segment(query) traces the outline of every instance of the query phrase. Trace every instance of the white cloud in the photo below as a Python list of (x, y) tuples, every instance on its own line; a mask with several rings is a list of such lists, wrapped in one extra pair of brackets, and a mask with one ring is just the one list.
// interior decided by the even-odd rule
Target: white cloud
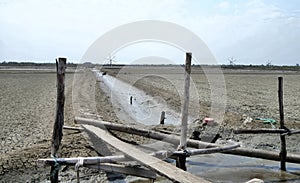
[[(28, 59), (39, 60), (44, 59), (51, 60), (58, 55), (68, 55), (73, 60), (79, 60), (89, 45), (104, 33), (120, 25), (139, 20), (152, 19), (169, 21), (184, 26), (194, 32), (208, 44), (221, 63), (226, 62), (228, 57), (235, 56), (241, 62), (253, 60), (257, 63), (265, 63), (265, 58), (274, 60), (274, 63), (283, 63), (279, 61), (288, 56), (291, 61), (298, 55), (296, 51), (299, 47), (300, 42), (298, 37), (300, 33), (299, 8), (286, 9), (278, 3), (268, 4), (260, 0), (236, 1), (229, 0), (220, 2), (208, 2), (179, 0), (175, 1), (171, 0), (135, 0), (123, 1), (119, 0), (105, 1), (93, 0), (89, 1), (79, 0), (52, 1), (40, 0), (16, 0), (12, 1), (0, 1), (0, 39), (2, 43), (0, 49), (1, 59), (15, 59), (19, 60)], [(279, 52), (277, 44), (286, 45)]]
[(230, 3), (226, 1), (222, 2), (221, 1), (218, 5), (219, 8), (223, 10), (228, 10), (230, 7)]

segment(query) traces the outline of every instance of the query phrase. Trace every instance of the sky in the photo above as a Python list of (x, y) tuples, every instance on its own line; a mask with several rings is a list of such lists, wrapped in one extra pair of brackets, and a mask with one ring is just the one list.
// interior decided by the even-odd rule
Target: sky
[[(218, 64), (229, 64), (229, 58), (233, 58), (235, 64), (248, 64), (258, 65), (270, 63), (274, 65), (293, 65), (300, 64), (300, 1), (295, 0), (186, 0), (64, 0), (0, 0), (0, 62), (7, 61), (18, 61), (51, 62), (61, 55), (67, 57), (69, 62), (81, 62), (83, 56), (92, 44), (101, 36), (122, 25), (143, 20), (156, 20), (170, 22), (183, 27), (194, 33), (204, 42), (216, 59)], [(140, 42), (120, 49), (112, 54), (116, 63), (134, 63), (141, 58), (162, 58), (163, 62), (167, 60), (183, 64), (185, 55), (182, 51), (167, 44), (159, 43)], [(98, 62), (106, 62), (104, 58)], [(156, 59), (153, 63), (160, 63)]]

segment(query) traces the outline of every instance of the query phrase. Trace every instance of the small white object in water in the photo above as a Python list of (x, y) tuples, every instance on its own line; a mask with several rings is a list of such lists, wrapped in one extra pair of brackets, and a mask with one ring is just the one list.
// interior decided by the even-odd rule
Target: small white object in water
[(247, 183), (264, 183), (264, 181), (260, 179), (256, 178), (252, 179), (246, 182)]

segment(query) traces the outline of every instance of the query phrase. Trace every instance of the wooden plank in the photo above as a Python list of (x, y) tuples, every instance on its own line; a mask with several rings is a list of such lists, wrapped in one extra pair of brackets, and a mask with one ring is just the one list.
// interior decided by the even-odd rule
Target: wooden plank
[(115, 148), (121, 151), (128, 156), (150, 168), (165, 176), (174, 181), (176, 181), (184, 183), (205, 183), (209, 182), (202, 178), (198, 177), (194, 175), (177, 168), (176, 167), (150, 155), (147, 154), (131, 145), (126, 143), (119, 140), (115, 137), (111, 135), (107, 132), (101, 129), (94, 126), (86, 125), (82, 125), (86, 130), (90, 131), (101, 138), (102, 140), (111, 145)]
[[(123, 132), (142, 136), (170, 143), (177, 145), (179, 144), (180, 139), (178, 136), (165, 134), (149, 130), (135, 128), (132, 126), (128, 126), (107, 122), (91, 119), (76, 117), (74, 118), (77, 123), (93, 125), (102, 128), (106, 129), (119, 131)], [(265, 159), (270, 160), (281, 161), (277, 152), (269, 151), (258, 149), (253, 149), (240, 147), (235, 149), (226, 151), (221, 153), (230, 154), (244, 156)], [(188, 147), (199, 148), (220, 147), (221, 145), (206, 142), (195, 140), (190, 139), (186, 142)], [(286, 158), (286, 162), (295, 163), (300, 164), (300, 155), (296, 154), (288, 153)]]
[(92, 168), (97, 170), (101, 170), (107, 172), (120, 173), (122, 174), (135, 176), (152, 179), (156, 179), (157, 178), (156, 173), (150, 170), (143, 168), (139, 167), (125, 166), (127, 165), (112, 164), (104, 163), (106, 164), (96, 165), (84, 165), (84, 167)]

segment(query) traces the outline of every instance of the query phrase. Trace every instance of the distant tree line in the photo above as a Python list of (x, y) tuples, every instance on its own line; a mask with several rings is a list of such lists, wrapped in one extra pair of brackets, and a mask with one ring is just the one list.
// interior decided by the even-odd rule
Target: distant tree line
[[(0, 66), (10, 66), (15, 67), (19, 66), (23, 67), (21, 66), (30, 67), (37, 67), (41, 66), (46, 67), (56, 67), (56, 63), (43, 63), (27, 62), (18, 62), (12, 61), (6, 62), (8, 61), (4, 61), (0, 63)], [(67, 63), (67, 66), (70, 67), (77, 67), (78, 64), (71, 63)]]

